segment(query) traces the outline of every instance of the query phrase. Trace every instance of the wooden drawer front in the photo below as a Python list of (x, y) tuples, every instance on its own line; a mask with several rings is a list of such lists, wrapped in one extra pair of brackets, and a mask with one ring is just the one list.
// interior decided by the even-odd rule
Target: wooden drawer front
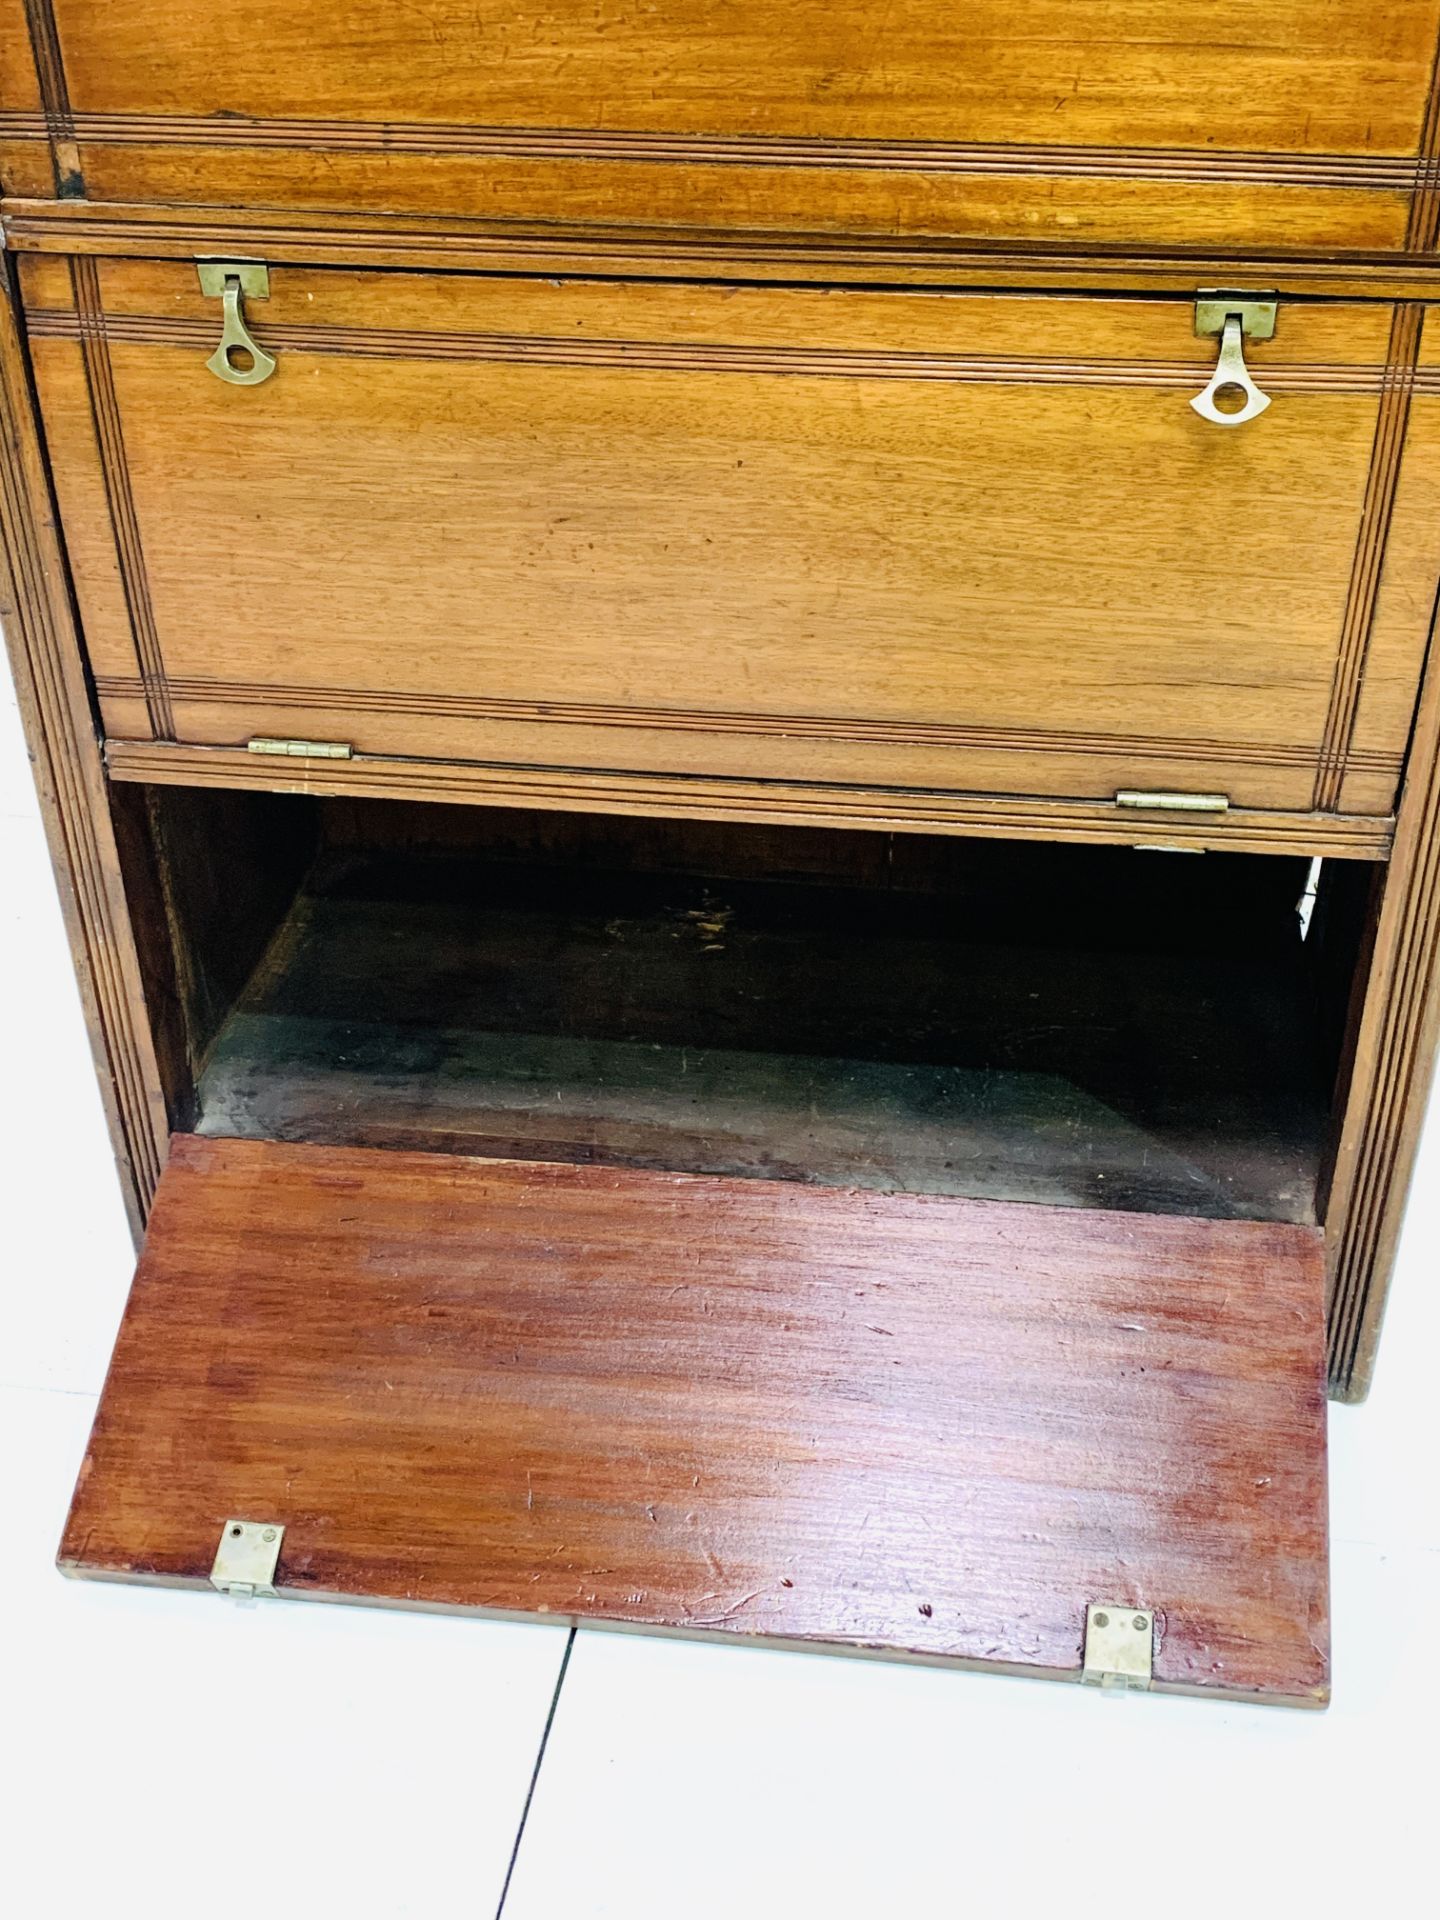
[[(1433, 488), (1439, 396), (1416, 371), (1419, 309), (1294, 303), (1250, 358), (1275, 399), (1267, 414), (1235, 430), (1206, 423), (1188, 405), (1215, 360), (1185, 301), (858, 293), (278, 271), (248, 314), (279, 368), (263, 386), (231, 387), (206, 368), (220, 323), (191, 266), (30, 258), (24, 265), (29, 324), (64, 521), (106, 724), (113, 737), (235, 747), (256, 735), (344, 741), (363, 754), (1108, 799), (1124, 787), (1223, 792), (1239, 807), (1386, 813), (1395, 794), (1435, 585)], [(1408, 415), (1418, 479), (1401, 462)]]
[(1429, 110), (1440, 0), (1194, 0), (1163, 7), (1150, 0), (976, 0), (962, 7), (898, 0), (879, 22), (870, 0), (735, 0), (721, 8), (695, 0), (555, 0), (547, 6), (432, 0), (420, 11), (398, 7), (297, 8), (292, 1), (0, 0), (1, 139), (11, 192), (134, 201), (471, 215), (496, 219), (1214, 248), (1424, 250), (1434, 246), (1436, 115)]

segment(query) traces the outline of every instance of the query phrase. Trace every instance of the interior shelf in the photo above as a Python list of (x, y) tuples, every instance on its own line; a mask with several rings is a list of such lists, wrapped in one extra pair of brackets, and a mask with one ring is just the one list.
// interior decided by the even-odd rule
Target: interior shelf
[(384, 809), (359, 809), (323, 826), (318, 854), (204, 1051), (195, 1129), (204, 1135), (401, 1147), (798, 1181), (829, 1186), (1313, 1223), (1336, 1045), (1296, 910), (1307, 872), (1301, 861), (838, 836), (833, 856), (774, 834), (757, 853), (741, 834), (635, 831), (627, 821), (540, 825), (525, 815), (446, 823), (450, 845), (388, 846)]

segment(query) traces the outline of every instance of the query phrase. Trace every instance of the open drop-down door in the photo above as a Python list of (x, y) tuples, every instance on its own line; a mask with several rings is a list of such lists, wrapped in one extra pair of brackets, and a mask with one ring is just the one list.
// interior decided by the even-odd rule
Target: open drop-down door
[(282, 1528), (275, 1593), (482, 1610), (896, 1653), (1079, 1680), (1094, 1609), (1125, 1608), (1145, 1624), (1155, 1688), (1317, 1705), (1328, 1691), (1322, 1252), (1313, 1229), (829, 1189), (766, 1181), (180, 1136), (174, 1144), (65, 1534), (60, 1563), (73, 1574), (207, 1586), (226, 1523)]

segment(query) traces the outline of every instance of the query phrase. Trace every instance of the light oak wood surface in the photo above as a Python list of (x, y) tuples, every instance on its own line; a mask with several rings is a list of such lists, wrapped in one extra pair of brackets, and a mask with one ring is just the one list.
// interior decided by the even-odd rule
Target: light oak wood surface
[(24, 345), (17, 290), (0, 255), (0, 619), (32, 765), (106, 1119), (114, 1141), (120, 1185), (132, 1230), (139, 1239), (168, 1148), (169, 1118), (106, 779), (74, 615)]
[[(1373, 604), (1404, 431), (1377, 432), (1404, 395), (1420, 327), (1377, 305), (1296, 305), (1252, 359), (1277, 398), (1266, 417), (1234, 432), (1202, 422), (1186, 403), (1208, 376), (1214, 344), (1195, 338), (1191, 303), (277, 272), (249, 320), (281, 364), (263, 388), (229, 389), (204, 366), (218, 322), (189, 271), (159, 263), (25, 263), (36, 366), (102, 706), (113, 734), (135, 739), (143, 699), (151, 737), (228, 748), (257, 735), (343, 740), (359, 752), (690, 775), (1106, 798), (1123, 788), (1222, 791), (1239, 807), (1389, 814), (1396, 790), (1429, 615), (1416, 592), (1392, 596), (1372, 636)], [(1371, 663), (1380, 689), (1352, 729), (1355, 688)]]
[(67, 1572), (203, 1584), (227, 1518), (284, 1524), (278, 1590), (888, 1650), (1076, 1679), (1087, 1603), (1109, 1601), (1154, 1610), (1156, 1684), (1178, 1690), (1317, 1705), (1328, 1688), (1320, 1242), (1309, 1229), (823, 1191), (757, 1182), (180, 1137), (167, 1172), (60, 1551)]
[(680, 277), (837, 286), (995, 289), (998, 285), (1040, 291), (1155, 292), (1192, 298), (1197, 287), (1224, 286), (1234, 279), (1299, 298), (1425, 300), (1440, 294), (1440, 253), (1286, 253), (1261, 241), (1238, 258), (1223, 251), (1223, 241), (1201, 250), (1162, 249), (1148, 239), (1123, 250), (1073, 245), (965, 242), (916, 234), (779, 233), (610, 221), (572, 226), (535, 218), (494, 219), (479, 215), (376, 214), (345, 207), (314, 212), (266, 206), (194, 208), (87, 200), (54, 200), (17, 192), (0, 200), (6, 242), (15, 252), (155, 260), (235, 257), (289, 265), (670, 279)]
[(281, 0), (256, 0), (242, 15), (210, 0), (182, 13), (157, 0), (52, 0), (76, 112), (231, 115), (286, 118), (351, 114), (356, 119), (714, 133), (718, 128), (824, 138), (950, 140), (1184, 147), (1363, 155), (1410, 154), (1420, 134), (1440, 13), (1435, 0), (1342, 5), (1336, 0), (1271, 0), (1262, 35), (1245, 0), (1037, 0), (1019, 15), (1000, 0), (977, 0), (960, 11), (900, 0), (880, 23), (863, 0), (800, 0), (783, 10), (744, 0), (718, 11), (701, 0), (662, 0), (641, 9), (623, 0), (559, 0), (547, 10), (489, 0), (428, 0), (423, 33), (403, 9), (339, 3), (307, 17)]
[(439, 0), (418, 21), (402, 9), (346, 5), (303, 15), (279, 0), (240, 10), (209, 0), (179, 11), (153, 0), (25, 0), (24, 15), (11, 0), (4, 22), (18, 76), (0, 99), (20, 191), (31, 192), (48, 132), (58, 191), (114, 201), (301, 206), (789, 230), (921, 234), (1041, 243), (1415, 250), (1434, 244), (1432, 69), (1440, 10), (1434, 0), (1343, 6), (1336, 0), (1275, 0), (1258, 34), (1249, 0), (1046, 0), (1019, 13), (995, 0), (956, 10), (905, 0), (878, 19), (863, 0), (773, 8), (749, 0), (718, 10), (697, 0), (532, 7)]
[(1110, 801), (1066, 801), (1010, 795), (993, 796), (843, 784), (813, 785), (630, 772), (602, 773), (576, 768), (499, 766), (362, 756), (349, 760), (301, 757), (275, 758), (239, 750), (112, 740), (105, 747), (106, 766), (115, 782), (357, 799), (441, 801), (462, 806), (499, 806), (710, 822), (857, 828), (884, 834), (919, 832), (1001, 839), (1137, 846), (1156, 842), (1197, 851), (1246, 851), (1364, 862), (1387, 860), (1395, 832), (1392, 818), (1238, 809), (1165, 815), (1118, 808)]

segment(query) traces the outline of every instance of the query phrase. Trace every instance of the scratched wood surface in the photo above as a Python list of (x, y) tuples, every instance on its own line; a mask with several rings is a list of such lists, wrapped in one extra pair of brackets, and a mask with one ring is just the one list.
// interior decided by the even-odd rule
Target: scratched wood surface
[(1076, 1677), (1087, 1601), (1112, 1600), (1156, 1610), (1156, 1680), (1169, 1687), (1317, 1704), (1328, 1684), (1321, 1279), (1318, 1235), (1305, 1229), (832, 1192), (743, 1181), (177, 1137), (60, 1551), (68, 1572), (166, 1582), (204, 1582), (227, 1517), (284, 1523), (283, 1590), (871, 1648)]
[(760, 0), (734, 0), (719, 12), (705, 0), (551, 0), (544, 7), (503, 0), (428, 0), (422, 14), (350, 0), (301, 16), (287, 0), (257, 0), (240, 16), (217, 0), (178, 11), (161, 0), (52, 0), (75, 112), (350, 117), (357, 120), (709, 132), (721, 129), (830, 138), (1017, 141), (1231, 148), (1335, 154), (1407, 154), (1419, 136), (1440, 10), (1435, 0), (1273, 0), (1261, 33), (1245, 0), (1036, 0), (1020, 16), (1003, 0), (977, 0), (957, 11), (922, 0), (895, 0), (881, 30), (865, 0), (803, 0), (779, 10)]
[[(1435, 0), (1271, 0), (1259, 25), (1252, 0), (1044, 0), (1018, 10), (1003, 0), (940, 8), (930, 0), (895, 0), (879, 22), (867, 0), (734, 0), (722, 9), (698, 0), (428, 1), (422, 9), (339, 3), (308, 11), (274, 0), (238, 9), (219, 0), (3, 0), (0, 51), (10, 53), (0, 104), (11, 192), (84, 194), (95, 201), (453, 213), (553, 221), (1021, 239), (1028, 244), (1413, 249), (1432, 237), (1423, 170), (1435, 127), (1428, 111), (1439, 10)], [(43, 136), (55, 136), (53, 180)]]

